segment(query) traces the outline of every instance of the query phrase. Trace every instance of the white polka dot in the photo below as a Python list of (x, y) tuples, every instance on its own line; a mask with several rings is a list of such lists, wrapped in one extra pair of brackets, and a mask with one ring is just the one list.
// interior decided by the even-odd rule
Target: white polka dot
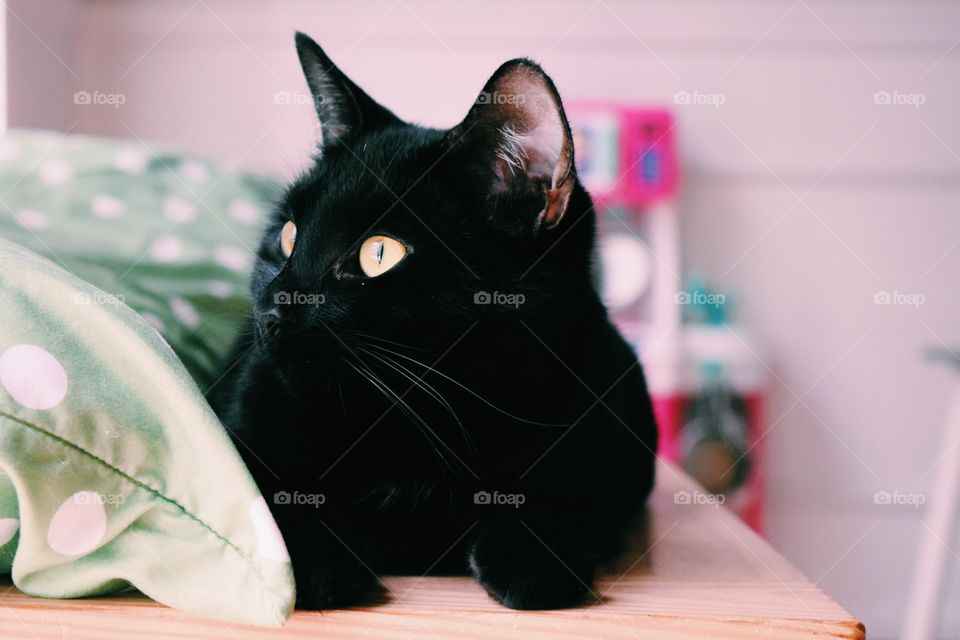
[(12, 540), (19, 528), (19, 520), (15, 518), (0, 518), (0, 548)]
[(56, 358), (43, 348), (30, 344), (19, 344), (7, 349), (0, 358), (0, 382), (6, 390), (19, 404), (31, 409), (46, 410), (57, 406), (66, 395), (68, 384), (66, 372)]
[(193, 221), (197, 215), (194, 206), (185, 199), (177, 197), (170, 197), (164, 203), (164, 214), (172, 221), (178, 223), (187, 223)]
[(250, 225), (256, 224), (260, 218), (260, 210), (253, 204), (246, 200), (234, 200), (231, 204), (228, 211), (230, 217), (241, 224)]
[(249, 516), (254, 527), (256, 535), (258, 550), (261, 556), (267, 559), (282, 562), (289, 562), (290, 558), (279, 529), (276, 524), (264, 499), (261, 495), (250, 505)]
[(199, 161), (193, 160), (185, 160), (180, 165), (179, 170), (184, 179), (191, 182), (200, 183), (207, 181), (209, 174), (207, 166)]
[(44, 184), (51, 185), (60, 184), (69, 180), (73, 174), (73, 169), (69, 164), (61, 160), (52, 160), (40, 167), (39, 172), (40, 179)]
[(180, 297), (173, 297), (170, 302), (170, 307), (175, 317), (183, 324), (189, 328), (194, 329), (198, 327), (200, 323), (200, 317), (194, 306), (186, 300)]
[(176, 262), (181, 256), (183, 252), (183, 241), (177, 236), (166, 235), (157, 239), (149, 249), (149, 253), (151, 257), (160, 262)]
[(91, 208), (92, 214), (96, 217), (104, 219), (112, 219), (122, 216), (126, 211), (126, 206), (122, 201), (109, 195), (103, 194), (98, 194), (91, 200)]
[(135, 175), (143, 173), (147, 165), (147, 158), (140, 152), (129, 150), (125, 150), (119, 152), (114, 159), (114, 166), (118, 169), (126, 173)]
[(214, 280), (207, 283), (207, 291), (212, 295), (218, 298), (228, 298), (233, 292), (233, 286), (227, 282), (219, 280)]
[(34, 230), (43, 230), (49, 228), (50, 224), (49, 217), (46, 213), (28, 209), (22, 209), (16, 216), (18, 221), (26, 228)]
[(8, 162), (17, 159), (20, 155), (20, 145), (17, 141), (9, 139), (0, 139), (0, 162)]
[(101, 495), (94, 491), (81, 491), (74, 494), (60, 505), (51, 520), (47, 533), (47, 542), (51, 549), (63, 555), (82, 555), (94, 549), (102, 541), (107, 529), (107, 519)]
[(159, 333), (165, 332), (165, 325), (162, 319), (155, 314), (148, 312), (144, 312), (140, 314), (145, 321)]
[(244, 272), (247, 268), (249, 257), (246, 251), (230, 246), (220, 246), (215, 249), (214, 254), (214, 259), (220, 264), (230, 269), (240, 272)]

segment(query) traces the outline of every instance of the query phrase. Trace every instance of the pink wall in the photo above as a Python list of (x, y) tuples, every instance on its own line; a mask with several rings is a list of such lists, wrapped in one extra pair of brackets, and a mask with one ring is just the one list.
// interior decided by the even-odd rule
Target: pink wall
[(66, 130), (77, 124), (78, 118), (72, 98), (73, 88), (79, 77), (75, 70), (74, 55), (77, 49), (79, 33), (77, 22), (81, 14), (81, 3), (77, 0), (64, 0), (55, 4), (13, 0), (5, 3), (7, 9), (5, 16), (7, 39), (6, 45), (8, 101), (7, 118), (11, 124), (35, 122), (38, 126)]

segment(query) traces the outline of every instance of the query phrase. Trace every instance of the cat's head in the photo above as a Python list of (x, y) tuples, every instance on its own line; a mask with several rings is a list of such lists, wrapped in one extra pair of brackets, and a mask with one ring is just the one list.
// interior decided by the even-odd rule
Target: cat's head
[(264, 235), (253, 279), (254, 317), (259, 335), (281, 352), (301, 361), (350, 351), (353, 341), (372, 336), (439, 353), (478, 321), (538, 323), (576, 312), (580, 297), (592, 295), (589, 272), (594, 223), (590, 200), (576, 179), (572, 136), (559, 95), (550, 79), (537, 64), (523, 58), (504, 63), (484, 86), (462, 122), (446, 131), (405, 123), (355, 85), (307, 35), (296, 34), (297, 51), (319, 115), (322, 139), (313, 167), (290, 184)]

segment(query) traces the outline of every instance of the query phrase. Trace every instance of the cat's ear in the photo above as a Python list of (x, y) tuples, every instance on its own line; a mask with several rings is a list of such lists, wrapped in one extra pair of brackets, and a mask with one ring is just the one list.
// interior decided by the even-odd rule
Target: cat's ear
[(558, 225), (566, 212), (575, 182), (573, 139), (560, 97), (552, 81), (537, 64), (527, 59), (515, 59), (503, 64), (487, 82), (464, 121), (450, 132), (451, 142), (468, 145), (472, 155), (480, 159), (489, 170), (491, 195), (507, 194), (542, 199), (542, 208), (533, 221), (535, 229), (552, 228)]
[(323, 146), (331, 145), (345, 140), (363, 130), (367, 131), (393, 124), (399, 124), (400, 120), (391, 112), (372, 99), (340, 70), (313, 39), (298, 31), (295, 37), (298, 56), (320, 120)]

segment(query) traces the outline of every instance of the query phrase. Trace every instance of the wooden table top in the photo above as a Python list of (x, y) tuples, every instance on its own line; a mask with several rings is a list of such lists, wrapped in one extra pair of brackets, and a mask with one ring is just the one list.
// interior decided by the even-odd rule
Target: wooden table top
[(625, 639), (718, 637), (723, 638), (865, 638), (864, 626), (820, 590), (732, 514), (710, 504), (684, 504), (687, 495), (697, 502), (699, 487), (675, 468), (661, 464), (646, 531), (638, 532), (636, 548), (594, 586), (602, 602), (567, 611), (515, 612), (492, 602), (478, 584), (470, 577), (385, 577), (390, 600), (376, 607), (326, 612), (296, 612), (283, 629), (267, 629), (215, 622), (176, 611), (137, 595), (75, 600), (50, 600), (30, 597), (11, 587), (0, 584), (0, 637), (108, 640), (124, 638), (189, 638), (243, 640), (290, 637), (355, 638), (556, 638), (560, 637)]

